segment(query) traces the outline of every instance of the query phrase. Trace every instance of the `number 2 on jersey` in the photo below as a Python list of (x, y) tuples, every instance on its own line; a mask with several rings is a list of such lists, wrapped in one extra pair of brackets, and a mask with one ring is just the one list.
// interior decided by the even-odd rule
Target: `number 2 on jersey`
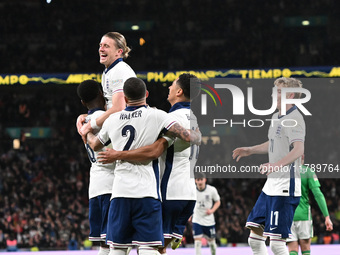
[(122, 130), (122, 136), (125, 137), (128, 135), (128, 131), (130, 133), (129, 138), (123, 149), (124, 151), (129, 150), (133, 141), (135, 137), (135, 128), (131, 125), (126, 125)]

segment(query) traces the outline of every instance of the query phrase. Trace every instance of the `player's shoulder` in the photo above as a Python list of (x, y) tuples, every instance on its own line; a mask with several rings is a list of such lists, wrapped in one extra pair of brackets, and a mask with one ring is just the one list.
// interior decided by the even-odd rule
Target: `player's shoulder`
[(120, 61), (115, 67), (116, 68), (112, 68), (117, 72), (121, 72), (134, 74), (134, 77), (136, 77), (134, 70), (133, 70), (129, 64), (124, 61)]
[(279, 117), (279, 112), (277, 111), (278, 112), (274, 112), (272, 116), (272, 119), (278, 119)]
[(216, 191), (214, 190), (218, 191), (217, 190), (214, 186), (207, 184), (206, 185), (206, 190), (209, 191)]
[(147, 106), (146, 109), (146, 111), (148, 111), (156, 114), (165, 115), (163, 114), (168, 115), (168, 113), (161, 109), (159, 109), (155, 107), (153, 107)]
[(100, 116), (105, 113), (105, 110), (100, 109), (96, 109), (98, 110), (90, 111), (85, 120), (85, 122), (89, 122), (87, 121), (98, 118)]

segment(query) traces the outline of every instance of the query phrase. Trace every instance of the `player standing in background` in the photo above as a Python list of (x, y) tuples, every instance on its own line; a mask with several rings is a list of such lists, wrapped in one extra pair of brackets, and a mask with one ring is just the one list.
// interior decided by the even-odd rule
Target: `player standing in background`
[(206, 179), (204, 174), (200, 173), (196, 173), (195, 180), (197, 188), (197, 198), (192, 219), (193, 227), (193, 234), (194, 238), (196, 255), (201, 255), (202, 239), (203, 236), (206, 236), (212, 255), (215, 255), (217, 246), (216, 243), (215, 219), (214, 214), (216, 210), (221, 206), (220, 197), (215, 187), (210, 185), (206, 184), (207, 179)]
[[(126, 161), (120, 161), (116, 163), (115, 176), (112, 188), (112, 195), (109, 213), (107, 241), (113, 248), (110, 252), (110, 255), (122, 255), (127, 253), (127, 248), (132, 245), (137, 245), (139, 249), (139, 255), (154, 254), (159, 254), (157, 250), (159, 246), (163, 246), (162, 215), (159, 185), (159, 173), (157, 161), (151, 161), (140, 163), (134, 163)], [(167, 114), (163, 111), (151, 108), (146, 105), (146, 101), (147, 93), (145, 84), (141, 79), (135, 78), (129, 78), (124, 85), (124, 92), (127, 105), (126, 109), (120, 112), (113, 114), (105, 121), (101, 130), (96, 137), (90, 132), (87, 138), (92, 149), (97, 150), (103, 147), (104, 144), (111, 139), (114, 150), (128, 150), (137, 148), (154, 143), (161, 131), (165, 128), (167, 132), (188, 142), (190, 141), (190, 133), (182, 127)]]
[[(162, 163), (161, 172), (162, 214), (163, 220), (164, 247), (159, 250), (161, 254), (166, 254), (166, 247), (171, 243), (172, 248), (176, 249), (180, 244), (186, 224), (193, 212), (196, 198), (196, 187), (194, 178), (189, 175), (193, 173), (193, 168), (197, 160), (198, 154), (198, 146), (176, 139), (173, 144), (168, 147), (168, 141), (164, 138), (160, 138), (153, 144), (149, 146), (130, 151), (117, 152), (111, 149), (100, 153), (99, 160), (106, 163), (114, 162), (114, 160), (134, 160), (138, 159), (142, 161), (157, 158), (166, 150), (161, 159)], [(189, 73), (183, 73), (172, 84), (169, 88), (168, 101), (172, 105), (168, 115), (185, 128), (190, 129), (196, 129), (198, 126), (196, 117), (190, 109), (190, 101), (199, 94), (200, 82), (197, 77)]]
[[(240, 158), (254, 154), (269, 154), (269, 163), (261, 164), (261, 172), (268, 175), (267, 180), (258, 199), (247, 220), (246, 227), (251, 230), (248, 240), (250, 246), (254, 254), (268, 254), (265, 241), (268, 236), (270, 237), (270, 245), (271, 249), (275, 255), (284, 255), (289, 254), (286, 244), (286, 240), (289, 236), (295, 210), (299, 203), (301, 192), (301, 182), (299, 172), (301, 165), (301, 157), (304, 152), (305, 128), (305, 123), (303, 117), (294, 104), (286, 104), (286, 115), (281, 115), (281, 88), (302, 88), (302, 83), (298, 79), (281, 77), (275, 80), (274, 84), (277, 90), (277, 107), (279, 111), (272, 116), (272, 123), (269, 128), (268, 135), (269, 140), (256, 146), (236, 148), (233, 152), (233, 157), (238, 162)], [(287, 92), (286, 97), (290, 99), (302, 97), (300, 93), (293, 93)]]
[[(110, 201), (114, 176), (114, 170), (115, 164), (102, 164), (97, 161), (97, 156), (99, 151), (94, 152), (86, 142), (85, 147), (87, 151), (89, 159), (91, 163), (89, 186), (89, 218), (90, 228), (89, 241), (100, 242), (100, 247), (98, 255), (105, 255), (109, 254), (109, 246), (105, 244), (107, 231), (107, 224)], [(79, 84), (77, 88), (77, 93), (82, 103), (88, 110), (88, 115), (85, 122), (98, 117), (105, 113), (105, 98), (104, 98), (99, 84), (93, 80), (86, 80)]]
[[(320, 184), (318, 179), (314, 171), (310, 168), (304, 165), (302, 166), (300, 171), (301, 179), (301, 197), (300, 202), (295, 212), (292, 227), (291, 226), (292, 237), (287, 240), (290, 255), (298, 255), (299, 244), (303, 255), (310, 255), (311, 239), (313, 236), (313, 226), (312, 221), (311, 208), (309, 202), (309, 191), (312, 191), (314, 197), (322, 213), (325, 218), (325, 225), (327, 231), (333, 231), (333, 225), (331, 220), (329, 214), (325, 198), (320, 188)], [(302, 157), (302, 164), (304, 163), (304, 154)]]
[(99, 46), (100, 63), (104, 65), (105, 69), (102, 75), (102, 80), (101, 82), (104, 94), (107, 101), (107, 110), (104, 114), (84, 125), (86, 115), (80, 115), (77, 120), (77, 125), (78, 133), (84, 136), (90, 131), (99, 127), (101, 127), (106, 118), (113, 113), (123, 110), (125, 108), (126, 104), (124, 100), (123, 87), (125, 81), (131, 77), (136, 77), (135, 73), (129, 65), (122, 60), (127, 58), (131, 49), (128, 47), (124, 36), (117, 32), (107, 32), (101, 39)]

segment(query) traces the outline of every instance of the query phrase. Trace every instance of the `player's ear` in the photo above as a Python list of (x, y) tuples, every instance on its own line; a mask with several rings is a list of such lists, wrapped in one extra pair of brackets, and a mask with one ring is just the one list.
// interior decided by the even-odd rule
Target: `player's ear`
[(293, 99), (295, 97), (295, 93), (289, 93), (289, 94), (288, 98), (291, 99)]
[(183, 89), (181, 88), (180, 87), (177, 91), (177, 96), (181, 96), (183, 93)]
[(146, 93), (145, 98), (148, 98), (149, 94), (148, 90), (146, 90)]

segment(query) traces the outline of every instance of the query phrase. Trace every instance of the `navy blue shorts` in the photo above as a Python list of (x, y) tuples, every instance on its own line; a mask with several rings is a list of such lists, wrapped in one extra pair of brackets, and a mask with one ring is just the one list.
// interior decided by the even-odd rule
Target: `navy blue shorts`
[(104, 194), (106, 195), (101, 195), (90, 199), (89, 202), (89, 219), (90, 229), (89, 240), (92, 241), (104, 241), (106, 240), (107, 228), (107, 222), (110, 203), (111, 194)]
[(164, 238), (170, 238), (174, 237), (180, 239), (182, 238), (185, 227), (188, 220), (193, 213), (196, 201), (192, 200), (165, 200), (162, 204), (163, 227)]
[(114, 247), (126, 248), (132, 245), (143, 246), (162, 246), (164, 242), (162, 227), (162, 217), (161, 202), (153, 198), (115, 198), (111, 200), (108, 220), (107, 243)]
[(291, 233), (291, 228), (296, 207), (298, 206), (301, 197), (279, 196), (269, 196), (262, 192), (261, 193), (247, 220), (246, 227), (256, 227), (264, 229), (263, 235), (266, 236), (282, 238), (288, 238)]
[(215, 225), (209, 226), (204, 226), (197, 223), (193, 223), (193, 234), (194, 238), (197, 237), (203, 237), (203, 235), (207, 236), (210, 239), (214, 239), (216, 236)]

